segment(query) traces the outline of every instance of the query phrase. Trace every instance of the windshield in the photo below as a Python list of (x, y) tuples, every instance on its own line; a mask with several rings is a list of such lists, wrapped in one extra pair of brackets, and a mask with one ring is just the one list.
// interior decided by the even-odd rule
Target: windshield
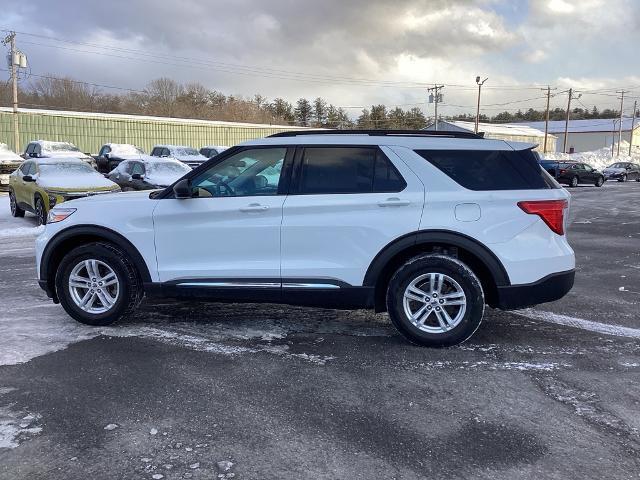
[(169, 175), (167, 174), (183, 175), (193, 170), (186, 165), (178, 162), (149, 162), (145, 164), (147, 174), (152, 175)]
[(620, 163), (620, 162), (609, 166), (608, 168), (626, 168), (628, 164), (626, 163)]
[(140, 155), (145, 154), (144, 150), (134, 145), (126, 144), (114, 144), (110, 145), (112, 153), (118, 155)]
[(200, 154), (196, 149), (189, 147), (175, 147), (171, 148), (171, 150), (172, 155), (185, 156), (200, 156)]
[(78, 162), (79, 163), (73, 163), (69, 162), (67, 163), (43, 164), (40, 165), (40, 170), (42, 174), (57, 175), (79, 174), (96, 173), (96, 171), (87, 164)]
[(42, 150), (45, 151), (55, 152), (68, 151), (78, 152), (80, 151), (78, 147), (71, 143), (65, 142), (46, 142), (42, 144)]

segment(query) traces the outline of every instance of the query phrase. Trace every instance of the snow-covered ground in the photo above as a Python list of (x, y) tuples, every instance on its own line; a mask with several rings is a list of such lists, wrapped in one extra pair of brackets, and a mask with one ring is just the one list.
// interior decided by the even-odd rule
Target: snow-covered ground
[[(543, 155), (545, 159), (558, 160), (568, 160), (586, 163), (594, 168), (601, 170), (614, 163), (619, 162), (631, 162), (640, 163), (640, 155), (636, 154), (630, 156), (627, 154), (629, 150), (629, 142), (623, 141), (620, 148), (621, 152), (621, 156), (612, 156), (612, 150), (608, 147), (593, 151), (582, 152), (571, 154), (556, 152), (549, 152)], [(614, 150), (614, 155), (617, 151), (617, 144)]]

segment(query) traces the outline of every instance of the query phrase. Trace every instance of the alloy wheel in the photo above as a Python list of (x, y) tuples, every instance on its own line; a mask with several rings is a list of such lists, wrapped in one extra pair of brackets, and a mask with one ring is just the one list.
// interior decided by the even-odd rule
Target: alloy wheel
[(100, 314), (109, 311), (116, 303), (120, 294), (120, 284), (117, 276), (114, 270), (108, 265), (101, 261), (93, 259), (88, 259), (80, 262), (73, 268), (69, 277), (68, 282), (70, 296), (76, 306), (88, 313), (95, 314)]
[(10, 206), (10, 210), (12, 215), (15, 216), (17, 205), (17, 203), (13, 191), (10, 191), (9, 194)]
[(419, 276), (409, 283), (404, 292), (403, 301), (404, 313), (413, 325), (420, 330), (430, 333), (446, 333), (459, 325), (465, 315), (467, 304), (466, 296), (460, 284), (448, 275), (440, 273), (428, 273)]
[(36, 202), (35, 211), (37, 219), (37, 225), (40, 226), (45, 224), (46, 222), (46, 215), (42, 201), (42, 200), (38, 199)]

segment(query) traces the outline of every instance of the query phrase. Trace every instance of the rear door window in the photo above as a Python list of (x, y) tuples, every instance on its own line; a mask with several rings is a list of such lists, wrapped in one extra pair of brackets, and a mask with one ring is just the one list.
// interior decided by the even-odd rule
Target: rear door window
[(416, 152), (463, 187), (474, 191), (499, 190), (543, 189), (555, 188), (544, 176), (535, 156), (531, 150), (513, 151), (479, 150), (416, 150)]
[(386, 156), (378, 148), (364, 147), (305, 147), (300, 168), (300, 176), (299, 193), (306, 194), (346, 194), (384, 192), (398, 192), (406, 188), (406, 183)]

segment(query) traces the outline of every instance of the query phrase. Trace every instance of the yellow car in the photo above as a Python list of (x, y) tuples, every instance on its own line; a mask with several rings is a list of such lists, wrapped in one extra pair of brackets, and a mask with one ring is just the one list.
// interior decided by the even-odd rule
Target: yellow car
[(9, 191), (11, 214), (15, 217), (23, 217), (26, 210), (37, 215), (38, 226), (46, 223), (49, 210), (54, 206), (65, 201), (92, 195), (119, 192), (120, 187), (96, 171), (84, 161), (72, 158), (35, 158), (24, 161), (9, 177)]

